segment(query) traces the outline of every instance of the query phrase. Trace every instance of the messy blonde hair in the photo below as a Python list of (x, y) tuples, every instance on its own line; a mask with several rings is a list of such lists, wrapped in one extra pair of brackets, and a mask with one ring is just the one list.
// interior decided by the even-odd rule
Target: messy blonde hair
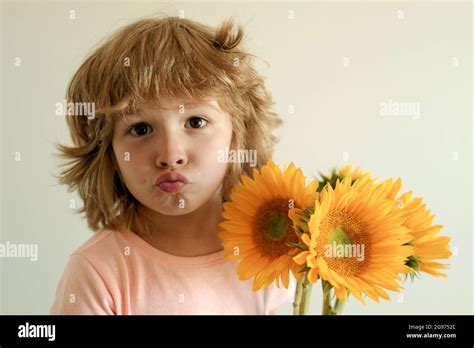
[[(241, 44), (244, 34), (240, 24), (236, 29), (231, 17), (215, 29), (191, 20), (174, 17), (166, 17), (139, 20), (119, 30), (96, 48), (75, 73), (67, 89), (66, 98), (67, 103), (96, 103), (96, 118), (70, 116), (66, 117), (74, 146), (57, 145), (59, 156), (67, 161), (61, 165), (66, 167), (58, 177), (60, 183), (68, 185), (70, 192), (77, 190), (84, 204), (78, 213), (85, 213), (89, 227), (94, 231), (104, 228), (117, 228), (137, 223), (137, 208), (140, 204), (124, 185), (112, 147), (113, 130), (117, 117), (129, 114), (145, 101), (171, 97), (184, 97), (200, 100), (212, 96), (216, 97), (222, 109), (230, 115), (233, 128), (231, 149), (253, 149), (257, 151), (257, 169), (271, 158), (273, 146), (277, 140), (271, 131), (282, 122), (272, 110), (273, 99), (265, 86), (264, 80), (251, 64), (253, 56), (242, 49)], [(249, 163), (229, 163), (222, 187), (222, 200), (228, 200), (231, 188), (239, 182), (240, 174), (252, 175), (252, 168)], [(142, 228), (149, 233), (148, 226)]]

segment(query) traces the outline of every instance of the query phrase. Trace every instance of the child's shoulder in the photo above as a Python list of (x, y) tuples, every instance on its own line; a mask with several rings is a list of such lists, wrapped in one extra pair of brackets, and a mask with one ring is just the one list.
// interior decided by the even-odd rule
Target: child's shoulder
[(120, 232), (119, 230), (107, 229), (103, 229), (96, 232), (72, 253), (74, 254), (79, 254), (86, 257), (92, 257), (100, 255), (104, 256), (108, 254), (116, 253), (121, 246), (119, 234)]

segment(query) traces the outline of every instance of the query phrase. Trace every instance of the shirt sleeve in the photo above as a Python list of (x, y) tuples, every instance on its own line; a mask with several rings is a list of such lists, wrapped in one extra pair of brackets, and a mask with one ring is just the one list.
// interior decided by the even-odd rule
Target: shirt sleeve
[(91, 263), (82, 255), (77, 253), (70, 256), (57, 288), (54, 301), (50, 311), (50, 315), (71, 315), (75, 314), (114, 315), (113, 299), (104, 280)]

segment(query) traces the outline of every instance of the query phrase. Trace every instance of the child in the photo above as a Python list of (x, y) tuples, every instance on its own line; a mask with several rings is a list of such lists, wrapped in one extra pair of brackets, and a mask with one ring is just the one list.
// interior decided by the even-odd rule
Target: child
[(273, 285), (257, 292), (252, 292), (252, 280), (242, 281), (237, 278), (237, 262), (225, 260), (222, 244), (218, 236), (223, 202), (229, 199), (231, 188), (238, 183), (241, 174), (251, 174), (253, 167), (250, 163), (227, 163), (217, 155), (228, 149), (251, 149), (257, 152), (257, 169), (269, 159), (276, 139), (271, 131), (282, 122), (271, 109), (273, 102), (262, 78), (251, 65), (251, 55), (240, 48), (244, 30), (229, 19), (214, 30), (194, 21), (173, 17), (141, 20), (127, 26), (114, 34), (88, 57), (73, 77), (67, 91), (68, 104), (91, 103), (97, 111), (94, 117), (69, 113), (67, 120), (74, 146), (58, 145), (62, 157), (68, 160), (67, 167), (60, 175), (60, 182), (77, 191), (85, 204), (80, 212), (85, 214), (89, 227), (97, 232), (71, 255), (57, 289), (51, 314), (274, 314), (277, 308), (291, 297), (291, 291)]

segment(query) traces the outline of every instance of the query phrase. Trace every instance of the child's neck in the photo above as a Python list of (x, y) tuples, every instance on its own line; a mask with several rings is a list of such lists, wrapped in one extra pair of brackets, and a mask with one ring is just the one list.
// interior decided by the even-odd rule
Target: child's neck
[(159, 250), (173, 255), (187, 257), (201, 256), (217, 252), (223, 249), (222, 243), (217, 234), (220, 230), (218, 225), (223, 219), (221, 215), (222, 209), (222, 201), (218, 193), (206, 203), (198, 209), (189, 214), (176, 216), (157, 214), (146, 207), (142, 207), (144, 215), (147, 216), (151, 236), (145, 236), (140, 231), (132, 230), (137, 233), (147, 242)]

